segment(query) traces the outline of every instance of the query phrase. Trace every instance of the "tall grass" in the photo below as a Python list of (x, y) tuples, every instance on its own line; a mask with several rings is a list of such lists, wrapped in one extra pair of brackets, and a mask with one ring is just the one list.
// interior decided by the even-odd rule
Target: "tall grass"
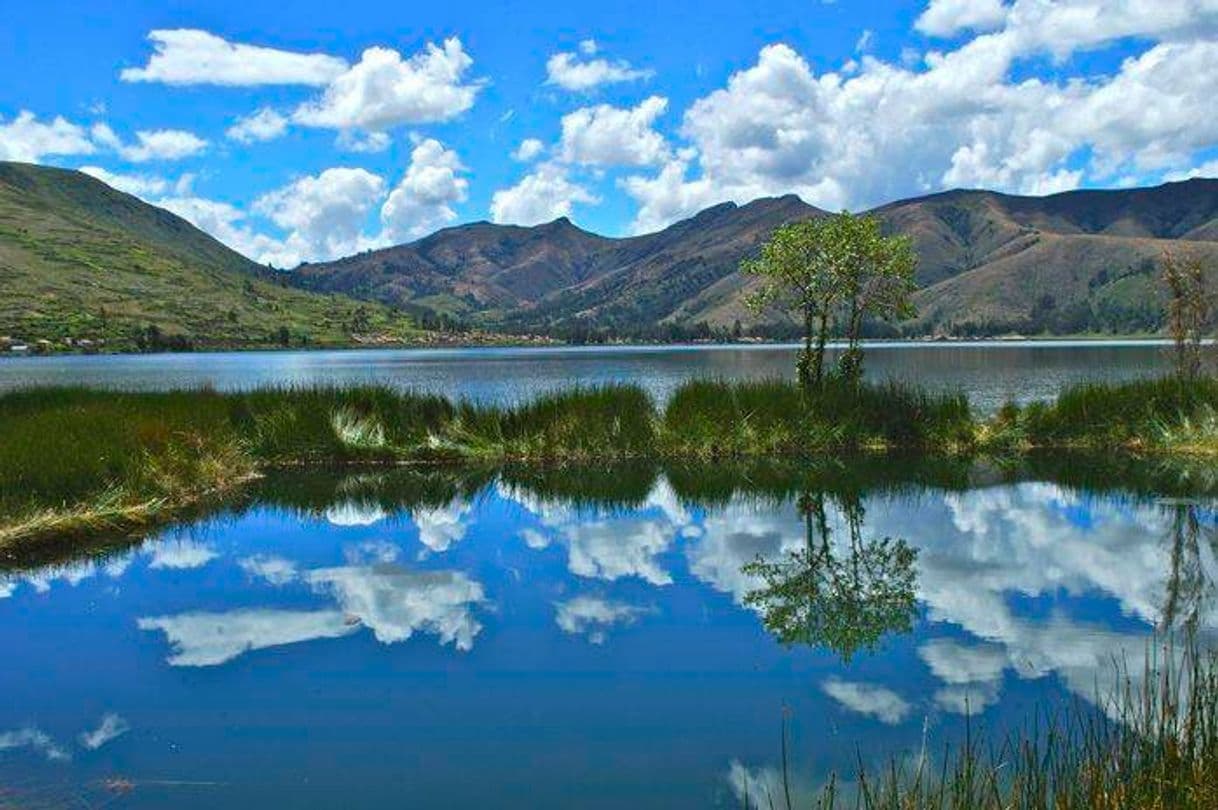
[(899, 384), (830, 384), (808, 390), (789, 382), (774, 380), (757, 382), (699, 381), (684, 384), (673, 396), (663, 414), (662, 432), (664, 451), (671, 455), (711, 458), (777, 455), (804, 455), (831, 450), (871, 448), (961, 449), (970, 445), (975, 428), (967, 399), (962, 395), (937, 395)]
[(864, 450), (899, 450), (943, 457), (985, 450), (1019, 454), (1031, 448), (1154, 448), (1183, 452), (1218, 452), (1218, 381), (1157, 380), (1114, 386), (1091, 385), (1069, 389), (1056, 403), (1006, 408), (990, 423), (975, 419), (963, 394), (932, 394), (910, 386), (832, 383), (809, 390), (788, 382), (693, 381), (681, 386), (662, 409), (638, 386), (612, 385), (549, 393), (520, 405), (496, 406), (400, 392), (377, 386), (270, 389), (225, 394), (211, 390), (137, 393), (68, 388), (33, 389), (0, 396), (0, 544), (24, 534), (61, 530), (64, 524), (117, 523), (230, 489), (262, 470), (275, 467), (454, 462), (513, 462), (554, 464), (666, 459), (718, 463), (731, 459), (806, 458)]
[(1218, 378), (1187, 379), (1166, 377), (1118, 384), (1090, 383), (1066, 388), (1053, 403), (1035, 403), (1022, 410), (1008, 407), (1000, 417), (1005, 419), (1005, 426), (1018, 432), (1021, 440), (1036, 446), (1175, 450), (1181, 452), (1218, 452)]

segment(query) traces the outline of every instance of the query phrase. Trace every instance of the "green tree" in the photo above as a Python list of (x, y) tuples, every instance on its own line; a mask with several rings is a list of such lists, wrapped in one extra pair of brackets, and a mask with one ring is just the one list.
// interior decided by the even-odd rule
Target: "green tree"
[(794, 312), (802, 320), (804, 344), (797, 366), (799, 380), (805, 387), (820, 384), (824, 378), (824, 354), (831, 327), (840, 319), (849, 343), (843, 370), (861, 369), (861, 332), (866, 317), (897, 318), (909, 314), (915, 261), (910, 241), (904, 237), (884, 237), (878, 219), (847, 213), (792, 223), (777, 228), (757, 256), (743, 261), (741, 272), (761, 278), (761, 286), (746, 302), (757, 312), (777, 306)]
[(848, 348), (839, 361), (839, 369), (845, 378), (855, 380), (861, 378), (863, 354), (861, 344), (863, 325), (868, 317), (887, 321), (908, 318), (914, 314), (911, 296), (916, 287), (914, 276), (917, 261), (910, 237), (897, 235), (884, 236), (879, 219), (870, 215), (858, 217), (843, 212), (842, 234), (849, 242), (854, 259), (845, 265), (842, 279), (844, 328)]

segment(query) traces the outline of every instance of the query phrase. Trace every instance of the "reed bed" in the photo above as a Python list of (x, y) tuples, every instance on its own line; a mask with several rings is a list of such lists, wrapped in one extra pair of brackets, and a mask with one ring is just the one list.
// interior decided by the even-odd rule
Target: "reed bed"
[(280, 388), (228, 393), (207, 390), (136, 393), (65, 387), (35, 389), (0, 395), (0, 546), (30, 535), (140, 524), (168, 510), (230, 491), (270, 468), (439, 463), (595, 463), (634, 460), (709, 462), (767, 458), (802, 459), (881, 450), (963, 459), (980, 452), (1012, 455), (1038, 448), (1117, 448), (1198, 454), (1218, 452), (1218, 382), (1165, 380), (1071, 388), (1056, 403), (1004, 408), (993, 420), (978, 420), (962, 394), (933, 394), (907, 385), (831, 383), (808, 391), (785, 381), (692, 381), (680, 387), (662, 409), (639, 386), (610, 385), (547, 393), (520, 405), (498, 406), (402, 392), (379, 386)]

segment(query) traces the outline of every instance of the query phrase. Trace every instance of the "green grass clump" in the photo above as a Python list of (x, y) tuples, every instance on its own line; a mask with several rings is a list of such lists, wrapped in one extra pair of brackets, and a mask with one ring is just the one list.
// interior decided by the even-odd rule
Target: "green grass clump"
[(971, 443), (974, 427), (967, 399), (962, 395), (936, 395), (899, 384), (833, 383), (807, 390), (791, 382), (773, 380), (756, 382), (699, 381), (684, 384), (671, 399), (663, 415), (662, 431), (666, 454), (716, 458), (767, 455), (805, 455), (832, 450), (870, 448), (910, 448), (959, 449)]
[(1035, 403), (1026, 407), (1013, 422), (1025, 441), (1035, 446), (1098, 448), (1122, 447), (1146, 450), (1174, 450), (1184, 452), (1218, 452), (1218, 378), (1186, 379), (1166, 377), (1118, 384), (1090, 383), (1067, 388), (1053, 403)]

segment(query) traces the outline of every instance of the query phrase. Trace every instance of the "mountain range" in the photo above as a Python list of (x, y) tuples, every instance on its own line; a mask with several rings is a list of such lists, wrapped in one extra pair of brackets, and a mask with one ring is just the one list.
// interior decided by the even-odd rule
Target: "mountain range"
[[(565, 218), (530, 228), (480, 222), (442, 230), (420, 240), (327, 263), (303, 265), (294, 272), (292, 282), (311, 290), (338, 292), (515, 332), (665, 337), (737, 329), (771, 335), (790, 334), (795, 327), (779, 313), (751, 314), (742, 303), (751, 281), (737, 272), (738, 264), (780, 224), (826, 214), (792, 195), (737, 205), (725, 202), (653, 234), (614, 239), (583, 231)], [(873, 210), (888, 231), (911, 235), (918, 257), (917, 318), (899, 327), (904, 334), (1137, 333), (1159, 330), (1162, 319), (1156, 264), (1166, 248), (1193, 249), (1218, 266), (1218, 180), (1196, 179), (1149, 188), (1074, 191), (1043, 197), (1015, 196), (986, 191), (956, 190), (892, 203)]]
[[(0, 163), (0, 336), (61, 342), (86, 337), (121, 349), (280, 345), (327, 345), (431, 339), (419, 327), (545, 335), (575, 340), (616, 338), (670, 339), (732, 334), (788, 338), (798, 329), (783, 313), (752, 314), (742, 303), (753, 281), (739, 274), (737, 266), (781, 224), (826, 214), (793, 195), (717, 205), (655, 233), (614, 239), (585, 231), (565, 218), (531, 228), (476, 222), (442, 230), (415, 242), (275, 272), (234, 252), (176, 215), (124, 194), (81, 172), (15, 163)], [(1039, 198), (961, 189), (892, 203), (873, 210), (888, 231), (909, 234), (918, 255), (917, 318), (897, 326), (873, 325), (873, 334), (1130, 334), (1160, 331), (1163, 317), (1157, 265), (1165, 249), (1194, 252), (1218, 268), (1218, 180), (1195, 179), (1151, 188), (1073, 191)]]

